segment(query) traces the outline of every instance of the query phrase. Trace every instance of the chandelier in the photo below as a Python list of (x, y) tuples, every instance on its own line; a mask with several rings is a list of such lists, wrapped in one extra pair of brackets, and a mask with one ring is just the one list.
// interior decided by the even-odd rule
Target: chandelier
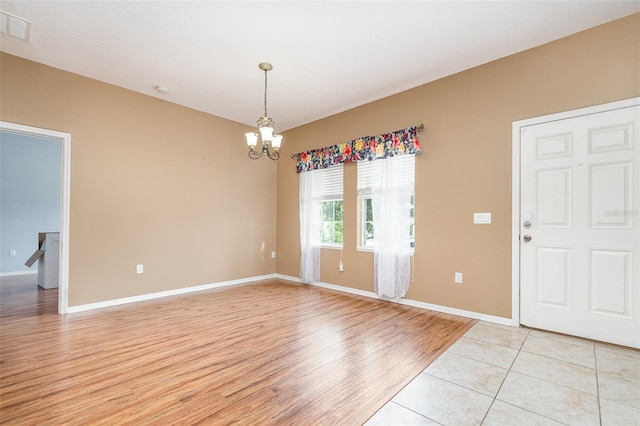
[[(249, 132), (245, 133), (247, 144), (249, 148), (248, 156), (252, 159), (257, 159), (264, 156), (274, 160), (279, 159), (279, 150), (282, 140), (282, 135), (274, 134), (274, 121), (267, 115), (267, 72), (273, 69), (271, 63), (259, 63), (259, 69), (263, 70), (265, 74), (264, 116), (260, 117), (257, 121), (257, 132)], [(261, 148), (256, 149), (259, 135), (261, 139)]]

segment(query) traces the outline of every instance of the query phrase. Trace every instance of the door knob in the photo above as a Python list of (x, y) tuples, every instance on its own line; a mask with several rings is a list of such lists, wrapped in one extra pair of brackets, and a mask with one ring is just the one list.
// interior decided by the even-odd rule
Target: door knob
[(524, 235), (523, 238), (524, 242), (530, 242), (532, 238), (530, 235)]

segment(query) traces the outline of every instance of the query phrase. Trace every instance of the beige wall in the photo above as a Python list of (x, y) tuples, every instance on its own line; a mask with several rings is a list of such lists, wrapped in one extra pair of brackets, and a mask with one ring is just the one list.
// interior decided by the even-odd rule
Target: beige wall
[[(243, 135), (247, 126), (32, 62), (4, 54), (0, 58), (1, 120), (26, 125), (71, 133), (70, 259), (69, 307), (84, 304), (204, 284), (274, 273), (276, 264), (269, 255), (276, 245), (276, 163), (271, 161), (256, 161), (248, 159)], [(137, 276), (135, 265), (144, 263), (144, 274)]]
[[(416, 157), (416, 224), (415, 279), (406, 298), (501, 317), (511, 317), (511, 127), (513, 121), (634, 97), (640, 95), (640, 13), (413, 89), (286, 132), (283, 157), (278, 164), (277, 238), (279, 255), (277, 273), (299, 276), (298, 177), (289, 154), (424, 123), (421, 141), (424, 152)], [(356, 172), (354, 163), (345, 166), (344, 272), (338, 272), (339, 250), (323, 250), (321, 281), (362, 290), (373, 291), (372, 253), (356, 252)], [(492, 225), (472, 225), (473, 212), (492, 212)], [(464, 283), (460, 286), (452, 282), (455, 271), (464, 273)], [(408, 57), (406, 63), (395, 62), (390, 66), (412, 66)]]
[[(277, 273), (295, 276), (299, 275), (298, 178), (288, 154), (418, 124), (426, 124), (421, 139), (424, 152), (417, 157), (415, 278), (407, 298), (503, 317), (511, 316), (510, 250), (511, 202), (511, 125), (513, 121), (640, 95), (640, 15), (635, 15), (286, 132), (280, 161), (250, 161), (242, 138), (247, 126), (1, 53), (0, 57), (0, 120), (71, 133), (72, 143), (69, 306), (72, 306), (276, 272), (276, 262), (269, 257), (277, 242)], [(322, 282), (373, 291), (372, 253), (356, 251), (356, 224), (355, 165), (345, 167), (345, 217), (344, 272), (338, 272), (339, 250), (323, 250)], [(492, 211), (493, 223), (487, 226), (472, 225), (472, 213)], [(453, 285), (453, 272), (464, 273), (464, 285)], [(144, 263), (145, 274), (135, 275), (135, 264)]]

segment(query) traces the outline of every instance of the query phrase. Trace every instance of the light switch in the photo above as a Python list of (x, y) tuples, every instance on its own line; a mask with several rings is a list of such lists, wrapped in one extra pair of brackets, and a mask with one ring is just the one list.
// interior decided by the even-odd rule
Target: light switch
[(474, 224), (491, 224), (491, 213), (474, 213)]

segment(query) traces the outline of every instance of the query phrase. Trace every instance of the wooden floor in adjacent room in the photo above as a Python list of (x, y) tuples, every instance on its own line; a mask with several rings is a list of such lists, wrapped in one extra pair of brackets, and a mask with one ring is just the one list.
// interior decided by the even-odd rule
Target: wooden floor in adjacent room
[(39, 290), (32, 275), (0, 279), (0, 424), (37, 425), (210, 424), (361, 425), (474, 324), (473, 320), (280, 280), (228, 287), (63, 316), (57, 315), (57, 290)]

